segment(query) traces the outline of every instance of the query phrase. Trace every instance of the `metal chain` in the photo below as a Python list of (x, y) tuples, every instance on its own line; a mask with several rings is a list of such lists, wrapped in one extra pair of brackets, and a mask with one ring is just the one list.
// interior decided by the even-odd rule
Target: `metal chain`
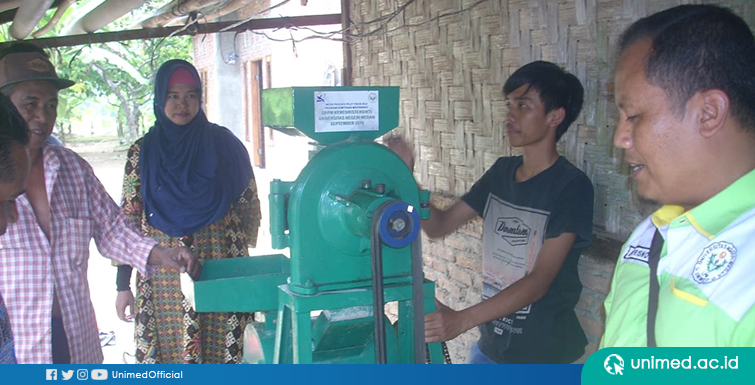
[[(446, 342), (441, 342), (441, 346), (445, 364), (452, 364), (452, 363), (449, 351)], [(429, 346), (430, 345), (426, 344), (426, 364), (431, 364), (430, 357)]]

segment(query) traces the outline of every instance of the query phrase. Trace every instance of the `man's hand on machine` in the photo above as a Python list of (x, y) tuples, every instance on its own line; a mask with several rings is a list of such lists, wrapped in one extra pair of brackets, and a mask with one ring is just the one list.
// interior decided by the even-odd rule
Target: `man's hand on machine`
[(409, 169), (413, 172), (414, 168), (414, 152), (412, 147), (403, 137), (399, 136), (388, 136), (383, 141), (384, 145), (393, 151), (405, 162)]
[(425, 315), (425, 337), (427, 343), (434, 342), (443, 342), (453, 339), (470, 328), (465, 326), (466, 322), (466, 318), (461, 311), (456, 311), (446, 306), (435, 298), (436, 311)]
[(157, 245), (151, 250), (148, 260), (148, 264), (164, 266), (170, 269), (178, 270), (182, 273), (188, 273), (192, 279), (197, 280), (201, 274), (201, 265), (194, 254), (190, 249), (185, 247), (167, 248)]

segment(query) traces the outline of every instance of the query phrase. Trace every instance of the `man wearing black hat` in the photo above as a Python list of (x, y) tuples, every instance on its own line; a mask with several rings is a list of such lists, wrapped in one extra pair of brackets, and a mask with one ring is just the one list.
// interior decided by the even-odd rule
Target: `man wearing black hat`
[(72, 86), (74, 82), (58, 77), (54, 67), (43, 50), (26, 43), (16, 43), (0, 54), (0, 93), (8, 96), (28, 125), (31, 168), (26, 193), (17, 198), (18, 221), (8, 226), (6, 235), (0, 239), (0, 291), (4, 296), (14, 334), (18, 363), (62, 363), (85, 364), (101, 363), (103, 359), (94, 312), (90, 299), (87, 272), (90, 239), (94, 239), (101, 254), (118, 262), (131, 265), (148, 274), (147, 265), (162, 265), (189, 272), (193, 277), (198, 276), (199, 266), (193, 253), (187, 248), (164, 249), (151, 239), (143, 237), (108, 194), (95, 176), (90, 165), (73, 151), (62, 147), (47, 145), (46, 140), (51, 135), (57, 115), (58, 91)]

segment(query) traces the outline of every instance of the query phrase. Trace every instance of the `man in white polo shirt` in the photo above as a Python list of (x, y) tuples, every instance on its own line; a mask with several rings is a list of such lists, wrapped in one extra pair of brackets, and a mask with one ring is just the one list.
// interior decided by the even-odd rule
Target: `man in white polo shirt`
[(625, 245), (618, 260), (610, 292), (606, 300), (606, 330), (600, 346), (755, 346), (755, 179), (755, 40), (747, 23), (727, 9), (711, 5), (686, 5), (669, 9), (637, 21), (625, 31), (620, 41), (620, 55), (615, 74), (615, 99), (620, 112), (620, 121), (614, 137), (615, 146), (624, 150), (624, 157), (641, 196), (664, 205), (637, 227)]

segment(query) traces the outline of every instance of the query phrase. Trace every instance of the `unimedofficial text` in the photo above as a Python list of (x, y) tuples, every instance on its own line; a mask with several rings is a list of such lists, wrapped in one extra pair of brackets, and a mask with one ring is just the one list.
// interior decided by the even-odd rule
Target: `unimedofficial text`
[(183, 372), (181, 371), (172, 372), (159, 370), (159, 371), (151, 370), (153, 371), (140, 371), (136, 372), (122, 371), (111, 371), (111, 378), (118, 379), (116, 378), (131, 379), (135, 378), (140, 379), (179, 379), (183, 378)]

